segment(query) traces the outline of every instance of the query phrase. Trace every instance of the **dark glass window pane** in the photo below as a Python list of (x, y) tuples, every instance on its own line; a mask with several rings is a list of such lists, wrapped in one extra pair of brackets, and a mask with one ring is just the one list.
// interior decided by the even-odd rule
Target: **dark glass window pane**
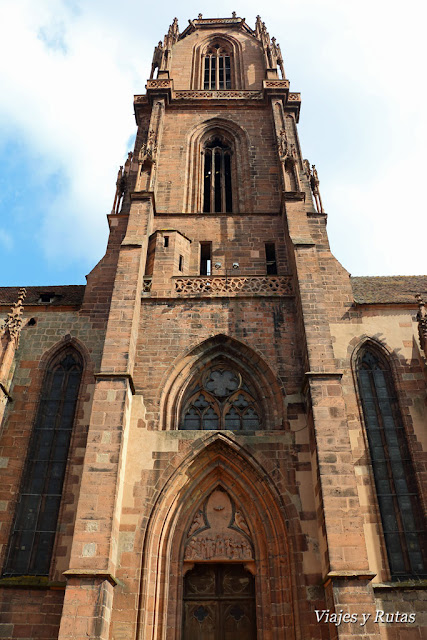
[(236, 430), (240, 430), (241, 428), (241, 423), (240, 414), (232, 407), (228, 413), (225, 417), (225, 429)]
[(211, 82), (210, 83), (210, 88), (215, 90), (216, 86), (216, 58), (212, 56), (210, 59), (211, 61), (211, 71), (210, 78)]
[(20, 502), (17, 520), (16, 524), (18, 529), (25, 531), (30, 531), (35, 529), (39, 514), (41, 499), (41, 495), (27, 494), (22, 494), (20, 498)]
[(225, 69), (226, 89), (231, 89), (231, 70), (230, 57), (226, 55), (225, 60)]
[(224, 75), (224, 58), (220, 57), (218, 63), (219, 61), (219, 70), (218, 68), (219, 74), (219, 89), (223, 89), (225, 88)]
[(8, 560), (9, 564), (13, 565), (14, 569), (13, 573), (19, 575), (26, 574), (29, 563), (30, 565), (31, 552), (33, 548), (34, 536), (34, 531), (16, 531), (12, 536)]
[(219, 420), (218, 416), (212, 408), (211, 406), (203, 415), (203, 429), (208, 430), (215, 430), (219, 428)]
[(31, 461), (28, 466), (28, 475), (25, 484), (25, 488), (26, 492), (34, 494), (40, 494), (43, 492), (45, 481), (47, 465), (47, 461)]
[(49, 566), (55, 537), (55, 533), (45, 532), (41, 532), (35, 534), (34, 541), (34, 557), (32, 563), (33, 568), (32, 573), (36, 575), (43, 575), (47, 573)]
[(70, 440), (82, 370), (80, 359), (74, 351), (69, 350), (58, 359), (47, 372), (44, 381), (38, 413), (30, 442), (22, 483), (21, 495), (17, 507), (9, 549), (4, 571), (4, 575), (46, 575), (49, 571), (52, 550), (54, 542)]
[(366, 427), (381, 517), (391, 572), (394, 578), (415, 575), (427, 576), (425, 559), (422, 558), (422, 551), (427, 549), (422, 512), (414, 485), (414, 473), (407, 445), (401, 417), (397, 404), (395, 390), (390, 368), (386, 361), (367, 349), (358, 358), (358, 381)]
[(207, 90), (210, 88), (209, 85), (209, 71), (210, 57), (208, 56), (209, 57), (205, 57), (205, 61), (204, 78), (204, 89)]
[(56, 527), (57, 515), (59, 510), (61, 497), (59, 496), (46, 496), (44, 503), (40, 511), (37, 529), (40, 531), (51, 532), (55, 532)]
[(260, 428), (260, 423), (259, 418), (253, 408), (249, 408), (244, 414), (242, 419), (243, 425), (243, 430), (256, 430)]
[(194, 409), (195, 408), (190, 408), (184, 419), (184, 424), (183, 428), (188, 430), (195, 429), (197, 430), (200, 429), (201, 423), (201, 418), (199, 412)]

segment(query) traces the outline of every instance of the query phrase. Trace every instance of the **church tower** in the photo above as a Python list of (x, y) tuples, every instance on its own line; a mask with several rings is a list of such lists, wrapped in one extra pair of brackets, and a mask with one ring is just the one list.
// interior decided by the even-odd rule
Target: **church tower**
[[(117, 178), (107, 252), (88, 277), (84, 291), (66, 291), (65, 287), (18, 297), (21, 346), (15, 341), (4, 366), (5, 448), (22, 423), (21, 454), (14, 454), (2, 535), (3, 572), (0, 587), (10, 637), (37, 637), (34, 630), (19, 636), (17, 614), (26, 588), (28, 606), (55, 607), (55, 619), (40, 638), (123, 640), (272, 640), (372, 638), (422, 637), (420, 603), (426, 576), (422, 489), (427, 461), (420, 442), (425, 418), (426, 367), (417, 334), (415, 294), (427, 291), (427, 281), (396, 282), (388, 300), (370, 299), (369, 279), (352, 279), (330, 252), (316, 166), (304, 159), (297, 134), (301, 94), (290, 91), (280, 47), (258, 15), (254, 30), (233, 12), (232, 18), (206, 19), (201, 14), (180, 33), (176, 18), (156, 47), (145, 94), (135, 96), (136, 142)], [(378, 610), (396, 613), (396, 606), (407, 619), (376, 620)], [(13, 407), (7, 401), (25, 388), (30, 392)], [(420, 296), (419, 325), (424, 327), (425, 310)], [(46, 318), (52, 333), (40, 331)], [(7, 349), (7, 325), (2, 333)]]

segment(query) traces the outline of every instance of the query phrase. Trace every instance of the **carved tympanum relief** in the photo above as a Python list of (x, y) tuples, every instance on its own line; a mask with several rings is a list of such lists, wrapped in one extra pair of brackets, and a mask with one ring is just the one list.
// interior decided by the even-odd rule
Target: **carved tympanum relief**
[(197, 511), (189, 528), (185, 545), (184, 561), (212, 561), (216, 562), (233, 560), (238, 561), (250, 561), (254, 559), (253, 548), (248, 525), (242, 512), (236, 508), (235, 504), (225, 491), (219, 488), (212, 492), (201, 508)]

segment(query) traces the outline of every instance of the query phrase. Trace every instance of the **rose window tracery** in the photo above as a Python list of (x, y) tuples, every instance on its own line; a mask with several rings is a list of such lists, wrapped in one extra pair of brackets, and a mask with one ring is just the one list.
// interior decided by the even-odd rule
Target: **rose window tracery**
[(260, 411), (253, 388), (243, 378), (239, 372), (225, 365), (210, 368), (199, 376), (189, 389), (182, 414), (181, 424), (180, 428), (186, 430), (219, 430), (224, 429), (236, 431), (250, 431), (262, 428), (260, 416)]

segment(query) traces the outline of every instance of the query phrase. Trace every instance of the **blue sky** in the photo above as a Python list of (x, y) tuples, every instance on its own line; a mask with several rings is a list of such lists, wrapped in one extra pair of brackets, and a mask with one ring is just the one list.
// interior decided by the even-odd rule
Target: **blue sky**
[(84, 284), (86, 275), (103, 255), (107, 238), (106, 214), (110, 212), (118, 166), (123, 162), (134, 138), (133, 93), (143, 93), (155, 44), (162, 38), (175, 14), (181, 30), (201, 11), (205, 17), (230, 16), (233, 9), (253, 27), (258, 13), (281, 45), (291, 90), (303, 93), (299, 132), (303, 153), (318, 169), (323, 203), (329, 215), (328, 228), (333, 253), (353, 275), (426, 274), (425, 248), (419, 238), (425, 237), (424, 153), (427, 146), (426, 120), (421, 108), (425, 95), (425, 30), (426, 10), (422, 1), (409, 0), (402, 11), (381, 0), (346, 2), (334, 0), (286, 0), (282, 2), (215, 3), (197, 2), (157, 4), (140, 0), (124, 0), (120, 3), (105, 0), (1, 0), (0, 15), (0, 267), (2, 285)]

